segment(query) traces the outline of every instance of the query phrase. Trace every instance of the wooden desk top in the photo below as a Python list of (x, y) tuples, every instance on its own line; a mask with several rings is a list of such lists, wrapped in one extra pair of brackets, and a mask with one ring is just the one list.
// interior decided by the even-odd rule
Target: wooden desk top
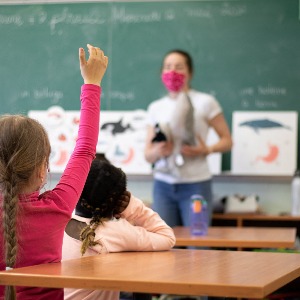
[(174, 249), (170, 251), (156, 252), (127, 252), (106, 254), (66, 261), (58, 263), (39, 265), (0, 272), (0, 284), (22, 285), (29, 286), (85, 288), (117, 290), (148, 293), (165, 293), (183, 295), (198, 295), (221, 296), (225, 297), (262, 298), (300, 276), (300, 263), (299, 254), (292, 253), (272, 253), (240, 251), (204, 250), (180, 249)]
[(205, 236), (190, 236), (190, 227), (175, 227), (173, 228), (176, 238), (176, 246), (194, 246), (217, 247), (251, 248), (294, 248), (296, 237), (296, 228), (281, 228), (277, 227), (273, 228), (251, 227), (221, 227), (213, 226), (208, 228), (208, 234)]

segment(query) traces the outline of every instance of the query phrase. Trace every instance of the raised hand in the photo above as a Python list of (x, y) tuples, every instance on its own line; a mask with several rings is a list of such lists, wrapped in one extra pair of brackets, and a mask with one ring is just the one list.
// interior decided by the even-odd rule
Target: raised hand
[(103, 51), (99, 48), (88, 44), (87, 45), (89, 53), (89, 57), (86, 61), (85, 52), (83, 48), (79, 48), (79, 58), (81, 74), (83, 78), (85, 84), (91, 84), (100, 85), (108, 64), (108, 57), (104, 55)]

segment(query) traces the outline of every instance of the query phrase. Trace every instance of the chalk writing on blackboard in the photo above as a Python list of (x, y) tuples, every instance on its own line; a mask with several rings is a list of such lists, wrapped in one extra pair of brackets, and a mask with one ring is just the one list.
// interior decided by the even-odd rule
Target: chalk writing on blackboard
[(48, 16), (46, 12), (40, 11), (34, 14), (30, 14), (26, 19), (20, 15), (4, 15), (0, 14), (0, 25), (13, 25), (20, 26), (28, 24), (31, 25), (48, 23), (46, 24), (50, 26), (50, 31), (52, 35), (57, 34), (61, 35), (63, 32), (61, 28), (58, 31), (56, 27), (60, 24), (81, 25), (104, 25), (107, 21), (107, 16), (103, 15), (98, 11), (91, 10), (89, 13), (83, 14), (77, 14), (70, 12), (68, 8), (64, 7), (59, 13)]
[(274, 109), (279, 107), (278, 103), (276, 101), (270, 100), (262, 100), (257, 98), (253, 99), (243, 99), (242, 97), (240, 104), (241, 102), (241, 107), (244, 109), (254, 108), (261, 109)]
[[(69, 11), (68, 8), (64, 8), (61, 13), (57, 14), (54, 14), (51, 18), (49, 25), (50, 24), (51, 33), (54, 34), (55, 32), (56, 26), (61, 23), (68, 24), (77, 24), (81, 25), (85, 24), (92, 25), (102, 25), (106, 23), (107, 21), (105, 16), (100, 14), (99, 11), (93, 11), (93, 10), (89, 13), (85, 15), (77, 14), (75, 14)], [(60, 30), (58, 33), (62, 33)]]
[(246, 88), (245, 88), (240, 91), (240, 95), (245, 96), (247, 95), (250, 96), (254, 95), (255, 91), (256, 90), (252, 87), (248, 87)]
[(56, 104), (64, 97), (64, 93), (62, 91), (56, 90), (51, 90), (47, 87), (43, 87), (41, 88), (34, 88), (31, 90), (24, 90), (20, 92), (20, 98), (30, 98), (33, 100), (43, 100), (48, 99), (52, 100), (51, 103)]
[(278, 108), (278, 104), (274, 101), (272, 101), (256, 99), (255, 102), (255, 107), (261, 109), (265, 109)]
[(174, 20), (176, 15), (174, 11), (172, 10), (168, 10), (164, 12), (164, 16), (165, 20), (170, 21)]
[(248, 109), (250, 105), (250, 104), (249, 100), (245, 99), (242, 99), (241, 102), (241, 107), (244, 109)]
[(21, 26), (23, 23), (22, 17), (19, 15), (4, 15), (0, 14), (0, 25), (14, 25)]
[(32, 25), (37, 24), (35, 23), (39, 24), (43, 24), (47, 19), (47, 13), (43, 11), (39, 11), (37, 15), (30, 15), (28, 19), (28, 22)]
[(174, 20), (176, 16), (174, 11), (171, 9), (168, 10), (163, 12), (155, 10), (149, 11), (150, 12), (136, 13), (130, 12), (124, 7), (113, 7), (112, 10), (112, 18), (113, 22), (126, 23), (154, 23), (164, 21), (162, 20), (170, 21)]
[(212, 9), (207, 7), (191, 8), (186, 9), (185, 11), (188, 17), (201, 18), (206, 18), (208, 19), (214, 17), (214, 15), (218, 17), (218, 16), (229, 17), (239, 17), (245, 15), (247, 12), (247, 6), (245, 5), (233, 5), (228, 3), (224, 3), (217, 11), (212, 10)]
[(47, 13), (43, 11), (42, 11), (35, 14), (31, 14), (26, 18), (25, 18), (20, 15), (1, 15), (0, 13), (0, 25), (12, 25), (21, 26), (25, 24), (35, 25), (36, 24), (43, 24), (47, 19)]
[(134, 92), (130, 91), (129, 92), (117, 91), (112, 91), (111, 90), (110, 95), (112, 99), (117, 99), (122, 101), (120, 102), (133, 101), (135, 100), (135, 96)]
[(239, 93), (242, 96), (253, 96), (257, 95), (270, 96), (277, 96), (281, 95), (283, 96), (287, 95), (287, 89), (286, 87), (271, 85), (273, 84), (270, 84), (266, 85), (259, 85), (256, 87), (251, 86), (241, 89)]
[(279, 108), (278, 97), (282, 96), (286, 96), (288, 93), (287, 88), (285, 87), (270, 84), (266, 85), (251, 86), (243, 88), (238, 92), (241, 97), (241, 107), (245, 109), (253, 107), (260, 109), (272, 109)]
[(269, 86), (258, 86), (258, 93), (261, 95), (286, 95), (287, 93), (287, 92), (286, 88), (282, 87), (280, 87), (268, 85)]
[(221, 8), (220, 13), (222, 16), (237, 17), (241, 16), (247, 13), (247, 6), (245, 5), (233, 5), (228, 3), (224, 3)]
[(145, 13), (141, 14), (129, 12), (123, 7), (119, 8), (113, 7), (112, 14), (112, 20), (116, 22), (125, 23), (145, 23), (156, 22), (160, 22), (162, 19), (161, 13), (157, 11), (152, 11)]
[(202, 18), (211, 18), (212, 16), (211, 10), (210, 12), (209, 10), (202, 8), (203, 9), (199, 8), (200, 9), (187, 9), (186, 12), (187, 16), (191, 17)]

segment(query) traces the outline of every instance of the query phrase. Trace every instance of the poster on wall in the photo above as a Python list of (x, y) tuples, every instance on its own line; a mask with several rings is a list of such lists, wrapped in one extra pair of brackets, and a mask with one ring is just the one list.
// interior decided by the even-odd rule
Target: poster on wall
[[(144, 159), (144, 151), (146, 136), (146, 120), (147, 112), (144, 110), (136, 110), (134, 111), (101, 111), (100, 120), (100, 128), (97, 147), (97, 153), (104, 153), (108, 160), (128, 174), (141, 175), (145, 175), (152, 174), (152, 166)], [(41, 111), (33, 110), (29, 112), (29, 116), (39, 121), (46, 129), (48, 133), (51, 145), (50, 166), (51, 173), (62, 173), (74, 148), (77, 137), (80, 113), (79, 111), (65, 111), (61, 106), (53, 106), (45, 111)], [(221, 154), (215, 153), (208, 157), (209, 166), (212, 174), (219, 174), (221, 171)], [(208, 134), (207, 145), (217, 142), (218, 138), (217, 134), (212, 130)]]
[(144, 151), (146, 135), (146, 110), (136, 110), (134, 111), (102, 111), (100, 121), (100, 131), (97, 149), (97, 152), (104, 153), (110, 162), (117, 166), (122, 168), (127, 174), (151, 174), (152, 171), (151, 166), (144, 158)]
[(297, 166), (297, 151), (298, 113), (294, 111), (258, 111), (246, 112), (238, 111), (233, 113), (232, 128), (232, 134), (234, 143), (232, 151), (231, 164), (231, 170), (233, 174), (250, 175), (293, 175)]
[[(122, 168), (127, 174), (151, 174), (151, 165), (145, 161), (143, 154), (146, 135), (146, 111), (142, 110), (134, 111), (102, 111), (100, 117), (100, 127), (98, 141), (96, 149), (97, 153), (104, 153), (107, 158), (115, 165)], [(80, 113), (79, 111), (65, 111), (61, 106), (53, 106), (45, 111), (29, 111), (28, 115), (37, 120), (45, 127), (48, 133), (51, 145), (50, 166), (50, 171), (54, 173), (62, 173), (74, 148), (78, 132)]]

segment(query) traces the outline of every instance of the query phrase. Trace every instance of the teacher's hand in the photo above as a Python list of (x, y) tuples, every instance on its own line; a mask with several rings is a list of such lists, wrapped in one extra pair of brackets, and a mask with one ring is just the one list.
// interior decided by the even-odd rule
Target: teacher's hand
[(173, 143), (169, 141), (165, 141), (163, 142), (157, 142), (153, 143), (153, 151), (155, 152), (158, 159), (170, 156), (172, 154), (173, 150)]
[(199, 136), (198, 139), (199, 143), (196, 145), (182, 145), (181, 149), (181, 153), (182, 155), (192, 157), (201, 155), (205, 156), (209, 154), (210, 152), (208, 147), (207, 146)]

